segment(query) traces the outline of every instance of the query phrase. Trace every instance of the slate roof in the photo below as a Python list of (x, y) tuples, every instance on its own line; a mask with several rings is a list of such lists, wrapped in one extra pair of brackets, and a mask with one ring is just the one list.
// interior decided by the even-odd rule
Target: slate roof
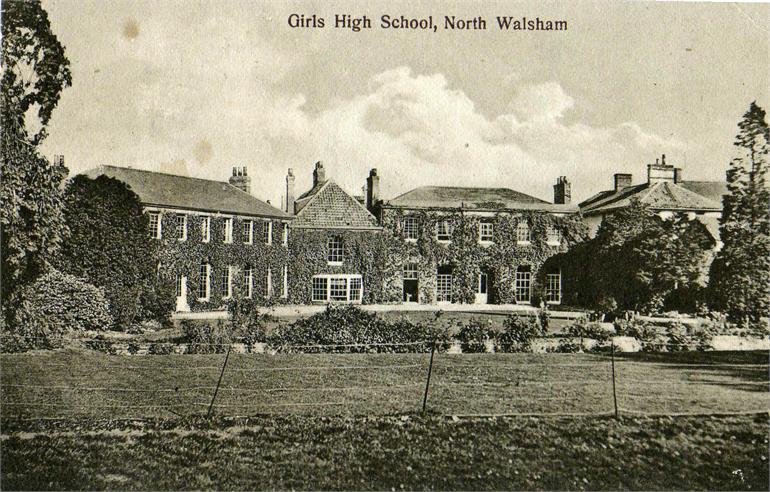
[(721, 203), (688, 189), (684, 186), (670, 181), (662, 181), (657, 183), (636, 185), (626, 187), (616, 192), (612, 190), (599, 193), (580, 203), (580, 207), (585, 215), (594, 215), (628, 206), (634, 196), (653, 210), (684, 211), (722, 211)]
[(324, 229), (380, 230), (376, 218), (357, 200), (348, 194), (332, 180), (326, 180), (302, 195), (296, 202), (296, 214), (291, 228)]
[(553, 204), (532, 196), (507, 188), (454, 187), (446, 186), (424, 186), (412, 190), (384, 203), (383, 206), (399, 208), (452, 209), (463, 208), (489, 211), (502, 210), (538, 210), (558, 212), (577, 212), (577, 207), (570, 205), (563, 205)]
[(103, 165), (82, 173), (92, 178), (104, 175), (123, 181), (137, 194), (144, 205), (166, 208), (172, 208), (265, 217), (283, 219), (291, 219), (290, 215), (225, 182), (188, 177), (130, 168)]
[(727, 185), (726, 182), (716, 181), (683, 181), (678, 184), (687, 189), (721, 204), (722, 202), (722, 196), (728, 193)]

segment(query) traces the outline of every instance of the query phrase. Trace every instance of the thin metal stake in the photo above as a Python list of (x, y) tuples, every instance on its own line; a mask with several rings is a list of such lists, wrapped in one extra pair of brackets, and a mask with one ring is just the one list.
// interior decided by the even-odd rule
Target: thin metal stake
[(617, 399), (616, 392), (616, 385), (615, 364), (614, 355), (615, 351), (614, 346), (614, 341), (611, 341), (611, 355), (612, 377), (612, 387), (614, 407), (614, 413), (616, 420), (619, 415)]
[(429, 365), (426, 383), (423, 402), (422, 409), (422, 413), (425, 413), (426, 409), (429, 387), (431, 378), (433, 362), (435, 349), (436, 345), (435, 339), (431, 346)]
[(228, 349), (227, 351), (225, 360), (222, 367), (217, 385), (214, 393), (208, 410), (207, 417), (211, 417), (212, 412), (214, 403), (218, 393), (223, 377), (228, 360), (232, 345), (228, 345)]

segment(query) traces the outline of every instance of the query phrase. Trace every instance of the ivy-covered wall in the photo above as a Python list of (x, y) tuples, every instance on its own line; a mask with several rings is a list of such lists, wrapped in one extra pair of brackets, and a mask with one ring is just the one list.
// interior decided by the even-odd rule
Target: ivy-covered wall
[[(478, 275), (483, 270), (490, 274), (489, 303), (515, 303), (515, 274), (517, 266), (528, 265), (532, 270), (533, 294), (539, 291), (545, 272), (540, 268), (549, 257), (565, 251), (571, 246), (587, 239), (587, 230), (578, 214), (558, 215), (537, 211), (503, 212), (487, 215), (458, 210), (447, 211), (407, 210), (384, 207), (381, 213), (383, 227), (392, 234), (395, 240), (391, 248), (395, 253), (391, 257), (401, 259), (401, 265), (387, 282), (394, 284), (392, 289), (401, 292), (402, 279), (400, 267), (407, 261), (418, 263), (419, 295), (421, 303), (435, 303), (436, 270), (439, 265), (452, 266), (452, 302), (473, 303), (477, 289)], [(405, 240), (402, 228), (405, 215), (416, 217), (419, 225), (419, 235), (416, 241)], [(443, 220), (449, 220), (452, 226), (452, 240), (448, 243), (436, 241), (436, 223)], [(479, 222), (492, 221), (495, 238), (491, 244), (479, 243)], [(530, 228), (531, 240), (529, 245), (518, 245), (516, 239), (517, 224), (521, 221), (526, 221)], [(560, 233), (561, 239), (559, 246), (546, 244), (547, 229), (550, 225)]]
[[(289, 249), (282, 244), (283, 227), (287, 225), (273, 219), (271, 245), (266, 244), (265, 219), (246, 217), (233, 217), (232, 242), (224, 243), (225, 219), (230, 216), (210, 215), (210, 241), (202, 242), (202, 227), (203, 215), (187, 213), (187, 240), (181, 241), (176, 238), (176, 212), (163, 212), (161, 216), (162, 234), (160, 253), (160, 273), (174, 280), (177, 274), (187, 276), (187, 299), (191, 312), (224, 309), (225, 305), (223, 298), (225, 294), (220, 285), (221, 274), (226, 267), (232, 266), (232, 290), (234, 298), (246, 295), (246, 284), (244, 270), (247, 265), (251, 266), (253, 274), (253, 296), (256, 301), (265, 304), (284, 303), (289, 301), (281, 297), (283, 284), (283, 266), (289, 264)], [(206, 261), (210, 266), (210, 293), (208, 301), (198, 301), (200, 279), (200, 264)], [(247, 220), (253, 220), (253, 244), (244, 243), (243, 223)], [(269, 267), (271, 271), (272, 285), (272, 296), (267, 298), (267, 272)]]

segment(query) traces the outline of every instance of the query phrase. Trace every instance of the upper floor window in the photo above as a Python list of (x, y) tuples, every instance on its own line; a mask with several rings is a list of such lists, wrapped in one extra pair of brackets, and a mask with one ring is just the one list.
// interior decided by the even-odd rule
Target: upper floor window
[(207, 243), (210, 241), (210, 228), (211, 218), (208, 216), (202, 216), (201, 219), (201, 236), (202, 242)]
[(264, 230), (265, 244), (270, 245), (272, 244), (272, 239), (273, 225), (272, 221), (268, 221), (264, 223)]
[(517, 226), (516, 231), (516, 238), (518, 243), (528, 244), (531, 240), (531, 236), (529, 224), (525, 221), (520, 221)]
[(452, 228), (450, 222), (447, 220), (442, 220), (436, 223), (436, 239), (439, 241), (451, 241)]
[(149, 225), (150, 237), (156, 239), (161, 239), (161, 225), (160, 214), (157, 212), (149, 212)]
[(176, 236), (179, 241), (185, 241), (187, 237), (187, 216), (183, 214), (176, 214)]
[(494, 228), (492, 221), (481, 221), (479, 224), (479, 242), (492, 242), (494, 235), (493, 236)]
[(327, 244), (327, 259), (328, 263), (337, 265), (342, 264), (343, 260), (343, 250), (342, 239), (338, 236), (329, 236)]
[(288, 246), (289, 229), (288, 224), (284, 223), (282, 225), (282, 245), (284, 246)]
[(419, 229), (418, 221), (416, 217), (412, 216), (407, 216), (403, 218), (403, 231), (405, 239), (412, 240), (418, 239)]
[(223, 242), (228, 243), (232, 242), (232, 232), (233, 218), (225, 218), (223, 222)]
[(546, 240), (549, 245), (559, 245), (561, 242), (561, 235), (560, 231), (553, 226), (549, 225), (546, 231)]
[(243, 242), (246, 244), (253, 244), (253, 220), (244, 220), (242, 224), (242, 232)]

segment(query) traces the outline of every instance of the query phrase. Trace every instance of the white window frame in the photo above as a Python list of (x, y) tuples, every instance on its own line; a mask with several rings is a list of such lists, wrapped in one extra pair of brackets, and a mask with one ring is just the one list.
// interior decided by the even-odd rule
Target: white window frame
[[(479, 237), (479, 242), (489, 244), (494, 241), (494, 222), (486, 220), (479, 221), (479, 231), (478, 229)], [(485, 231), (485, 228), (489, 230)]]
[[(451, 242), (452, 236), (452, 225), (450, 221), (445, 219), (436, 222), (436, 239), (438, 242), (447, 243)], [(446, 239), (442, 239), (443, 236)]]
[(408, 215), (403, 218), (402, 228), (405, 240), (410, 241), (417, 241), (419, 234), (419, 225), (418, 218), (412, 215)]
[[(209, 301), (210, 297), (210, 281), (211, 265), (208, 263), (202, 263), (199, 267), (199, 274), (198, 301), (203, 302)], [(205, 297), (200, 297), (201, 285), (204, 286)], [(205, 278), (202, 284), (201, 283), (201, 277), (205, 268)]]
[(223, 243), (230, 244), (233, 240), (233, 217), (225, 217), (223, 225)]
[(204, 244), (210, 242), (211, 218), (210, 216), (201, 216), (201, 240)]
[(271, 268), (269, 267), (267, 268), (266, 279), (266, 293), (265, 297), (269, 298), (273, 296), (272, 274)]
[(402, 275), (404, 280), (419, 280), (419, 266), (417, 262), (408, 262), (403, 264)]
[[(179, 241), (186, 241), (187, 237), (187, 214), (176, 214), (175, 221), (175, 225), (176, 239)], [(180, 217), (181, 219), (181, 225), (180, 222)], [(181, 226), (181, 231), (179, 230)]]
[[(223, 271), (223, 275), (219, 280), (226, 279), (226, 286), (225, 291), (222, 298), (224, 299), (228, 299), (232, 298), (232, 266), (227, 266)], [(220, 288), (222, 285), (220, 282)]]
[(555, 246), (559, 246), (561, 243), (562, 235), (560, 231), (555, 227), (548, 224), (546, 232), (546, 241), (548, 245)]
[(246, 293), (245, 297), (251, 299), (253, 295), (253, 267), (249, 265), (244, 268), (244, 276), (246, 283)]
[(288, 245), (289, 233), (289, 228), (288, 223), (282, 223), (282, 245), (285, 247), (289, 246)]
[(562, 294), (561, 271), (546, 274), (546, 301), (550, 304), (561, 304)]
[(265, 236), (266, 234), (265, 243), (267, 245), (272, 245), (273, 227), (273, 221), (268, 221), (266, 222), (265, 223)]
[(284, 265), (283, 270), (282, 298), (284, 298), (284, 299), (288, 298), (288, 265)]
[(342, 238), (338, 235), (333, 235), (328, 237), (327, 242), (327, 265), (340, 266), (344, 263), (344, 247)]
[[(531, 303), (532, 293), (532, 274), (531, 267), (525, 270), (520, 267), (517, 267), (515, 272), (514, 295), (517, 303), (527, 304)], [(527, 295), (526, 299), (520, 297), (520, 293), (525, 287), (526, 283)]]
[(242, 223), (242, 232), (244, 237), (243, 240), (244, 244), (253, 244), (253, 231), (254, 221), (249, 219), (245, 219)]
[(531, 229), (529, 225), (526, 221), (520, 221), (516, 227), (516, 237), (518, 245), (527, 245), (531, 244)]
[[(358, 274), (321, 274), (312, 277), (312, 302), (317, 303), (334, 303), (357, 304), (362, 303), (364, 291), (363, 277)], [(332, 299), (332, 285), (335, 283), (338, 288), (341, 282), (344, 286), (344, 299)], [(357, 298), (351, 298), (351, 287), (354, 281), (360, 285), (360, 291)]]
[[(150, 234), (151, 238), (160, 240), (162, 236), (161, 232), (162, 230), (162, 216), (160, 212), (148, 212), (148, 217), (150, 229)], [(155, 224), (152, 223), (155, 222)]]
[(452, 303), (452, 294), (453, 274), (442, 274), (436, 273), (436, 303)]

